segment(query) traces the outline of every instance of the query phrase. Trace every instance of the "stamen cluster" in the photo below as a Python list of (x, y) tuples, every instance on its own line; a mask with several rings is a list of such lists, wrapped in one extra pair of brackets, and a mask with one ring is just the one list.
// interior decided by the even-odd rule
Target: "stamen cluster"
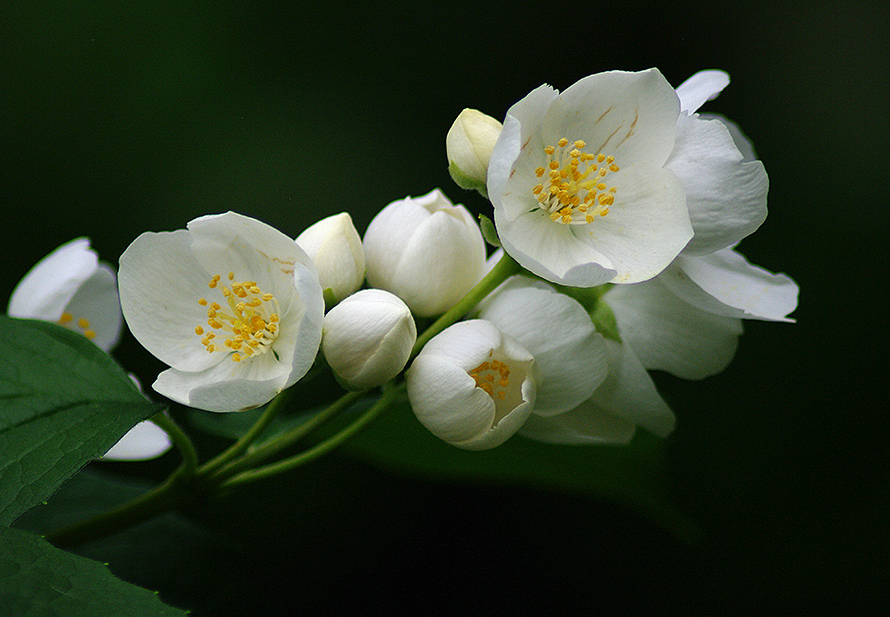
[[(82, 334), (88, 339), (93, 340), (96, 336), (96, 332), (92, 329), (88, 320), (84, 318), (81, 318), (76, 321), (78, 327), (82, 330)], [(70, 324), (74, 323), (74, 318), (72, 314), (64, 312), (58, 320), (58, 324), (74, 329)]]
[(580, 224), (593, 222), (596, 216), (606, 216), (615, 198), (617, 187), (607, 187), (603, 180), (608, 173), (620, 171), (612, 155), (584, 153), (583, 148), (587, 145), (581, 139), (573, 142), (573, 148), (567, 152), (565, 150), (569, 143), (565, 137), (557, 141), (557, 147), (547, 146), (543, 149), (547, 157), (546, 166), (537, 167), (535, 174), (540, 178), (547, 174), (547, 184), (539, 183), (531, 191), (537, 198), (540, 208), (549, 214), (550, 220), (563, 224)]
[(506, 398), (506, 391), (503, 389), (508, 387), (510, 383), (509, 378), (510, 370), (507, 364), (496, 359), (484, 362), (475, 368), (469, 371), (469, 375), (473, 378), (477, 387), (485, 391), (489, 396), (502, 400)]
[[(240, 362), (243, 354), (250, 357), (265, 353), (278, 336), (279, 306), (277, 301), (271, 293), (263, 293), (254, 281), (234, 282), (234, 273), (230, 272), (227, 277), (232, 287), (219, 284), (221, 275), (214, 275), (207, 286), (212, 289), (220, 288), (230, 312), (226, 312), (219, 303), (200, 298), (198, 304), (207, 307), (207, 324), (212, 331), (207, 331), (200, 325), (195, 328), (195, 334), (202, 337), (201, 342), (210, 354), (215, 351), (226, 351), (214, 343), (216, 336), (215, 329), (228, 334), (222, 345), (232, 352), (231, 360)], [(269, 309), (274, 306), (274, 311)]]

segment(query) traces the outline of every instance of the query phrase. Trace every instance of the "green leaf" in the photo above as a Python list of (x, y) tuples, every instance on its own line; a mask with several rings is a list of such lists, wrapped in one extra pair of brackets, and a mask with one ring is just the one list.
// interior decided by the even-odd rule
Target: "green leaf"
[(491, 219), (483, 214), (479, 214), (480, 227), (483, 237), (487, 243), (496, 248), (500, 248), (501, 244), (494, 224)]
[(657, 524), (686, 540), (695, 540), (700, 534), (697, 525), (671, 503), (666, 496), (664, 454), (664, 440), (640, 430), (629, 446), (568, 446), (544, 444), (516, 436), (497, 448), (481, 452), (469, 452), (451, 446), (433, 436), (416, 420), (407, 403), (397, 407), (343, 446), (344, 453), (369, 461), (390, 472), (449, 481), (528, 486), (600, 497), (638, 510)]
[(103, 454), (135, 424), (160, 411), (164, 406), (147, 400), (124, 371), (113, 359), (81, 335), (49, 323), (0, 317), (0, 468), (0, 524), (8, 525), (23, 512), (47, 499), (57, 487), (91, 460)]
[(184, 611), (163, 605), (156, 594), (117, 579), (100, 563), (57, 549), (39, 537), (16, 529), (5, 528), (0, 531), (0, 597), (4, 614), (26, 616), (30, 615), (76, 617), (105, 617), (109, 615), (146, 616), (163, 616), (186, 615)]

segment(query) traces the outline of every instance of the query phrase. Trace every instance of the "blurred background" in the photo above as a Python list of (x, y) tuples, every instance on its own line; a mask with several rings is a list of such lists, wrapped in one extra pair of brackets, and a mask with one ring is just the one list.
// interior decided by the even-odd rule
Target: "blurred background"
[[(657, 374), (657, 383), (678, 416), (677, 430), (667, 441), (663, 482), (672, 502), (702, 530), (695, 538), (679, 537), (636, 510), (600, 497), (550, 488), (435, 480), (392, 472), (342, 453), (213, 508), (204, 523), (232, 541), (224, 548), (202, 544), (177, 557), (138, 543), (93, 551), (124, 579), (161, 591), (162, 599), (200, 614), (274, 614), (282, 608), (361, 610), (374, 606), (472, 614), (547, 605), (565, 612), (644, 609), (707, 614), (743, 614), (805, 608), (825, 611), (883, 599), (888, 581), (888, 465), (886, 399), (888, 172), (888, 8), (884, 2), (763, 2), (674, 4), (633, 1), (610, 3), (400, 3), (398, 9), (368, 3), (134, 2), (7, 2), (0, 28), (0, 179), (3, 306), (18, 279), (40, 258), (71, 237), (89, 236), (101, 257), (112, 263), (140, 232), (179, 229), (196, 216), (233, 210), (263, 220), (292, 236), (324, 216), (347, 210), (361, 233), (384, 204), (437, 187), (478, 214), (490, 208), (480, 196), (460, 189), (449, 179), (443, 139), (456, 114), (470, 106), (501, 119), (510, 105), (544, 82), (561, 90), (594, 71), (658, 67), (674, 86), (702, 68), (724, 68), (733, 82), (701, 111), (722, 113), (738, 123), (751, 139), (770, 176), (770, 214), (764, 226), (739, 246), (753, 263), (791, 275), (802, 287), (796, 325), (747, 321), (737, 356), (726, 373), (694, 384)], [(161, 367), (128, 336), (114, 355), (149, 384)], [(177, 463), (172, 454), (143, 469), (123, 468), (126, 472), (163, 475)]]

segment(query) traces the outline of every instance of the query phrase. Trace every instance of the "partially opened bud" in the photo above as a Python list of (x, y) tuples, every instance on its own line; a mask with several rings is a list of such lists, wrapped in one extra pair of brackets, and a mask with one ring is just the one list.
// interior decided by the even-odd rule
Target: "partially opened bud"
[(400, 297), (417, 316), (426, 317), (443, 313), (454, 305), (482, 279), (485, 265), (485, 244), (478, 225), (467, 209), (460, 205), (454, 205), (437, 189), (418, 198), (408, 198), (391, 203), (378, 213), (371, 222), (364, 236), (364, 248), (367, 260), (367, 277), (371, 286), (389, 291)]
[(416, 328), (410, 310), (399, 298), (385, 291), (374, 289), (367, 289), (358, 292), (347, 298), (330, 310), (324, 318), (322, 348), (326, 360), (345, 386), (352, 389), (365, 389), (380, 385), (393, 378), (404, 368), (416, 339)]
[(535, 361), (529, 352), (513, 339), (502, 333), (492, 323), (482, 320), (458, 322), (437, 335), (424, 347), (406, 374), (407, 390), (412, 409), (421, 423), (437, 437), (457, 447), (470, 450), (483, 450), (499, 446), (521, 428), (532, 412), (537, 390), (537, 377)]
[(301, 233), (296, 239), (297, 244), (308, 254), (313, 261), (319, 274), (319, 281), (323, 290), (331, 289), (334, 302), (339, 302), (360, 288), (364, 279), (365, 271), (365, 256), (361, 239), (348, 213), (344, 212), (320, 220)]
[(502, 128), (502, 124), (493, 118), (473, 109), (464, 109), (458, 116), (446, 135), (446, 147), (449, 164), (449, 172), (456, 183), (463, 188), (478, 190), (484, 194), (487, 180), (487, 170), (492, 151)]

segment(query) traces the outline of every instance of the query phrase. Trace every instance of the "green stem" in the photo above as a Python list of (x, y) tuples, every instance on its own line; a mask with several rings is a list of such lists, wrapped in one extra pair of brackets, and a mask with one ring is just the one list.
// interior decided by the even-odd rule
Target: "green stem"
[(59, 548), (65, 548), (110, 535), (153, 517), (182, 506), (195, 497), (187, 491), (181, 490), (183, 472), (187, 469), (184, 464), (161, 484), (137, 498), (119, 507), (89, 519), (68, 526), (46, 535), (46, 539)]
[(402, 383), (397, 387), (387, 390), (376, 403), (349, 425), (328, 439), (294, 456), (269, 465), (242, 472), (229, 478), (222, 483), (219, 488), (223, 490), (231, 489), (276, 475), (294, 469), (314, 460), (328, 453), (352, 437), (366, 427), (402, 396), (406, 385)]
[(183, 461), (182, 468), (176, 472), (181, 474), (186, 477), (190, 477), (195, 474), (198, 464), (198, 458), (197, 453), (190, 439), (169, 416), (161, 412), (151, 417), (150, 420), (159, 427), (166, 432), (182, 455)]
[(509, 277), (521, 271), (522, 267), (505, 252), (503, 256), (489, 273), (453, 307), (445, 313), (419, 336), (412, 350), (410, 358), (414, 358), (431, 339), (446, 328), (459, 320), (473, 309), (476, 305)]
[(218, 483), (244, 470), (252, 467), (270, 458), (293, 444), (313, 430), (334, 417), (349, 407), (366, 394), (366, 391), (353, 391), (343, 395), (327, 408), (293, 429), (282, 434), (235, 461), (210, 474), (209, 478), (211, 482)]
[(245, 452), (249, 447), (262, 433), (283, 408), (288, 399), (293, 395), (295, 388), (289, 388), (276, 396), (269, 404), (261, 416), (241, 438), (220, 454), (200, 467), (198, 474), (202, 476), (208, 476)]

